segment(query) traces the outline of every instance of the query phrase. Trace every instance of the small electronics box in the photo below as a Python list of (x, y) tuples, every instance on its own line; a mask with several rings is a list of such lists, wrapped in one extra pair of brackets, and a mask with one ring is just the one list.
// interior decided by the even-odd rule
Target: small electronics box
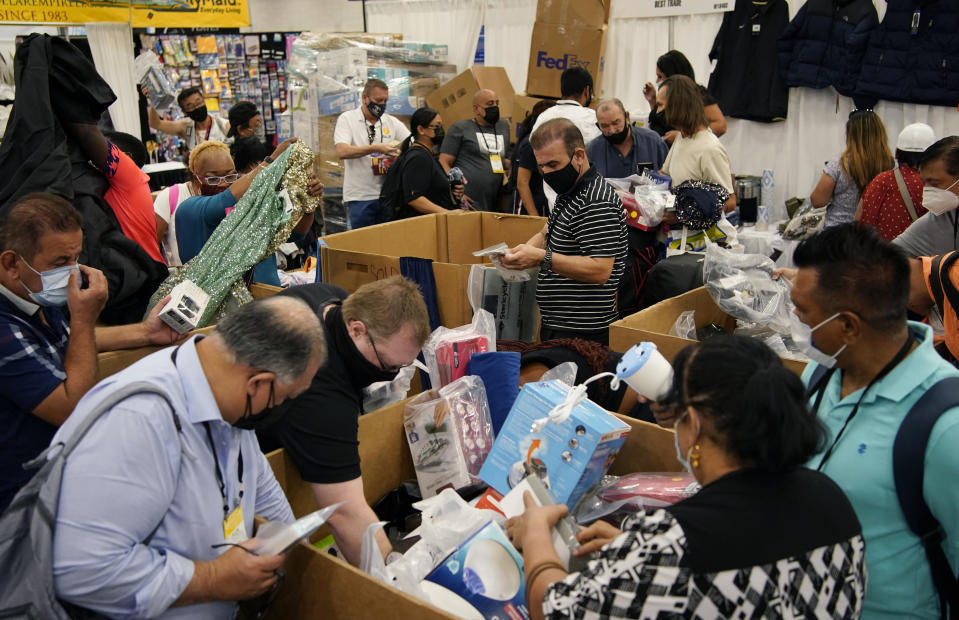
[(548, 420), (538, 431), (533, 431), (533, 423), (548, 417), (553, 408), (565, 402), (570, 387), (560, 380), (526, 383), (514, 404), (480, 472), (480, 478), (504, 496), (530, 472), (539, 476), (556, 502), (566, 504), (571, 510), (590, 487), (600, 480), (625, 442), (631, 430), (629, 426), (588, 399), (583, 400), (573, 407), (570, 415), (561, 421)]
[(460, 618), (496, 618), (504, 620), (528, 620), (530, 616), (525, 599), (525, 578), (522, 558), (509, 541), (501, 528), (491, 521), (463, 543), (428, 575), (422, 585), (433, 603)]
[(480, 336), (475, 336), (466, 339), (458, 340), (446, 340), (439, 343), (436, 350), (436, 361), (440, 377), (441, 387), (446, 385), (466, 375), (467, 364), (473, 353), (483, 353), (488, 352), (488, 342), (486, 337)]
[(200, 319), (208, 306), (210, 299), (209, 295), (193, 282), (189, 280), (185, 280), (173, 288), (170, 301), (166, 304), (159, 314), (159, 318), (177, 332), (183, 334), (196, 329)]

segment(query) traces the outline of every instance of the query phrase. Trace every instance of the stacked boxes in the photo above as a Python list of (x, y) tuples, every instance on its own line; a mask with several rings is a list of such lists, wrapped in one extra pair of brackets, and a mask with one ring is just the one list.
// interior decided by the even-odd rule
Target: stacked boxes
[(564, 70), (577, 66), (585, 68), (592, 75), (597, 94), (599, 93), (605, 64), (605, 53), (610, 0), (538, 0), (536, 21), (533, 28), (526, 91), (530, 95), (560, 98), (560, 76)]

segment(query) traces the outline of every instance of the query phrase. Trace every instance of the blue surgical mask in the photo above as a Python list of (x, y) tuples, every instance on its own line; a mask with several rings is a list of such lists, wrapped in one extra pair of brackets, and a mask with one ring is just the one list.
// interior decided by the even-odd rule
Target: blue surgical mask
[(813, 344), (812, 337), (813, 332), (822, 326), (838, 317), (841, 313), (838, 312), (811, 328), (800, 320), (797, 316), (793, 315), (792, 320), (791, 338), (796, 346), (811, 360), (827, 368), (833, 368), (839, 355), (846, 349), (847, 345), (845, 343), (835, 354), (829, 355), (820, 350)]
[[(684, 412), (676, 421), (674, 424), (674, 438), (677, 460), (682, 464), (684, 468), (689, 474), (694, 475), (692, 467), (688, 460), (687, 455), (683, 455), (679, 442), (677, 428), (680, 421), (689, 414)], [(698, 437), (700, 430), (697, 419), (696, 437)], [(691, 445), (689, 452), (693, 449)], [(693, 445), (695, 445), (695, 441), (694, 439)]]
[(35, 269), (21, 256), (23, 263), (35, 273), (41, 277), (42, 290), (38, 292), (33, 292), (21, 281), (21, 283), (28, 293), (30, 298), (37, 304), (46, 307), (63, 307), (67, 302), (70, 273), (76, 271), (79, 277), (79, 269), (77, 264), (68, 265), (40, 272)]

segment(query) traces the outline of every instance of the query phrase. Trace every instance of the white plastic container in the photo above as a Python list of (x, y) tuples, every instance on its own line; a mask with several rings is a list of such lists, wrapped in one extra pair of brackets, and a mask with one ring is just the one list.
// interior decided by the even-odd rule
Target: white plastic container
[(652, 342), (643, 342), (634, 346), (626, 352), (617, 366), (616, 375), (640, 395), (652, 401), (659, 401), (667, 395), (672, 385), (673, 369), (671, 365)]

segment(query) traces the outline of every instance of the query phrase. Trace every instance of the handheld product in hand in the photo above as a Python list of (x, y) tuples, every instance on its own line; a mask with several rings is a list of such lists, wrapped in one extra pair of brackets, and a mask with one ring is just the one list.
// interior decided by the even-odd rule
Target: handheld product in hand
[(630, 348), (617, 365), (616, 376), (627, 383), (632, 389), (642, 396), (653, 401), (659, 401), (667, 395), (672, 385), (673, 373), (673, 368), (652, 342), (642, 342)]
[(275, 522), (269, 522), (261, 526), (254, 539), (253, 551), (258, 555), (263, 556), (276, 555), (286, 552), (302, 539), (308, 537), (321, 527), (328, 519), (344, 502), (340, 502), (309, 514), (290, 524), (286, 524)]
[(197, 328), (198, 324), (210, 301), (209, 295), (191, 280), (185, 280), (173, 288), (170, 294), (170, 300), (159, 313), (159, 318), (173, 329), (182, 334)]

